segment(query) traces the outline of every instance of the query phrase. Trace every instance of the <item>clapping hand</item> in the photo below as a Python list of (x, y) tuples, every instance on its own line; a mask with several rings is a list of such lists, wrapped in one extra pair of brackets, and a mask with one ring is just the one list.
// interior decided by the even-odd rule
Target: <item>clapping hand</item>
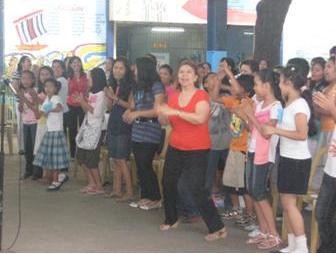
[(129, 110), (126, 110), (122, 117), (124, 122), (129, 123), (127, 124), (132, 124), (138, 117), (138, 116), (137, 112), (132, 112), (132, 111), (128, 109)]
[(329, 151), (332, 156), (336, 157), (336, 139), (333, 139), (332, 143), (330, 147)]
[(173, 109), (166, 104), (163, 104), (159, 106), (158, 105), (157, 110), (159, 115), (166, 117), (170, 116), (177, 115), (177, 110)]
[(314, 103), (317, 105), (321, 108), (327, 111), (332, 111), (333, 107), (335, 107), (335, 95), (331, 95), (327, 96), (324, 94), (320, 92), (316, 92), (318, 93), (314, 94), (313, 99)]

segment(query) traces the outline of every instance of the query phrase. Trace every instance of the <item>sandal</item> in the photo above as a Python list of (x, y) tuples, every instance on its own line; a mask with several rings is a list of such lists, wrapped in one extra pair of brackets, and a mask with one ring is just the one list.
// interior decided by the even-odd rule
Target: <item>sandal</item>
[(143, 205), (140, 205), (139, 208), (143, 210), (147, 210), (158, 209), (162, 207), (161, 201), (152, 201), (148, 203)]
[(132, 195), (124, 195), (124, 196), (117, 198), (116, 199), (117, 202), (122, 202), (120, 203), (125, 202), (130, 202), (134, 200), (134, 196)]
[(213, 233), (209, 234), (205, 236), (205, 240), (209, 242), (217, 240), (226, 238), (228, 234), (228, 232), (226, 228), (225, 227), (220, 230)]
[(118, 198), (122, 197), (122, 194), (116, 193), (112, 191), (112, 192), (109, 193), (105, 193), (104, 197), (107, 198)]
[(139, 208), (139, 207), (144, 205), (151, 201), (147, 199), (142, 199), (136, 202), (136, 201), (130, 203), (129, 206), (133, 208)]
[(266, 238), (267, 240), (267, 234), (265, 234), (261, 232), (256, 236), (254, 237), (250, 237), (248, 241), (245, 243), (250, 244), (258, 244), (265, 240)]
[(268, 235), (268, 237), (258, 244), (257, 243), (257, 248), (261, 250), (265, 250), (272, 249), (280, 245), (282, 241), (281, 240), (279, 236)]
[(101, 195), (105, 193), (105, 191), (103, 190), (91, 189), (87, 191), (86, 194), (91, 195)]
[(161, 224), (160, 226), (160, 230), (163, 231), (167, 231), (172, 229), (176, 229), (177, 228), (179, 223), (177, 222), (179, 221), (175, 222), (175, 223), (171, 225), (167, 224)]
[(80, 190), (81, 193), (86, 193), (91, 190), (92, 190), (96, 189), (92, 186), (86, 186), (81, 189)]

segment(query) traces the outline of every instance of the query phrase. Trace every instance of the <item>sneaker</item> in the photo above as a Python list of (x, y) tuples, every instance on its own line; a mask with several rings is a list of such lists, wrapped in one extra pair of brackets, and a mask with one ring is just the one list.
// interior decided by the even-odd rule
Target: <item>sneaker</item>
[(303, 209), (310, 212), (314, 209), (313, 208), (312, 204), (309, 204)]
[(57, 191), (61, 188), (62, 184), (59, 182), (52, 182), (52, 184), (48, 186), (47, 191)]
[(257, 228), (254, 230), (248, 233), (248, 237), (250, 237), (251, 238), (256, 236), (261, 233), (260, 229), (258, 228), (260, 227)]
[(58, 181), (62, 183), (63, 184), (69, 180), (69, 178), (66, 174), (62, 173), (60, 175), (59, 173), (58, 180)]
[(246, 231), (250, 231), (248, 232), (253, 231), (256, 229), (259, 229), (259, 226), (254, 223), (251, 224), (244, 227), (245, 232)]

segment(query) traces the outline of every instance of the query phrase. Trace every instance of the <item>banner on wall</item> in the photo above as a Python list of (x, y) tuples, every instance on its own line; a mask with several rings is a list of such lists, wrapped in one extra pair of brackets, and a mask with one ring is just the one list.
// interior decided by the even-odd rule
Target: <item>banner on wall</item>
[(101, 64), (105, 60), (106, 50), (106, 0), (84, 0), (80, 1), (76, 0), (60, 0), (56, 1), (34, 0), (5, 0), (5, 59), (6, 63), (19, 58), (24, 54), (28, 55), (32, 58), (34, 63), (41, 64), (50, 64), (53, 59), (63, 59), (67, 56), (76, 55), (82, 58), (85, 69), (89, 69)]
[[(110, 0), (110, 12), (109, 16), (111, 21), (140, 22), (185, 23), (196, 24), (207, 24), (207, 0), (136, 0), (138, 1), (130, 0)], [(228, 0), (228, 24), (233, 25), (245, 25), (254, 26), (256, 19), (256, 6), (259, 0)]]

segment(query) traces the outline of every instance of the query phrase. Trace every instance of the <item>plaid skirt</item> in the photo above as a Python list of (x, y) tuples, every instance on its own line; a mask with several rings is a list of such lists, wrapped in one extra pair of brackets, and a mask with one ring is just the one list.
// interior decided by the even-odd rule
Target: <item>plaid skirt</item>
[(52, 132), (46, 132), (43, 138), (40, 146), (35, 157), (34, 165), (42, 167), (44, 169), (51, 170), (69, 168), (69, 153), (65, 138), (64, 131), (54, 131)]

